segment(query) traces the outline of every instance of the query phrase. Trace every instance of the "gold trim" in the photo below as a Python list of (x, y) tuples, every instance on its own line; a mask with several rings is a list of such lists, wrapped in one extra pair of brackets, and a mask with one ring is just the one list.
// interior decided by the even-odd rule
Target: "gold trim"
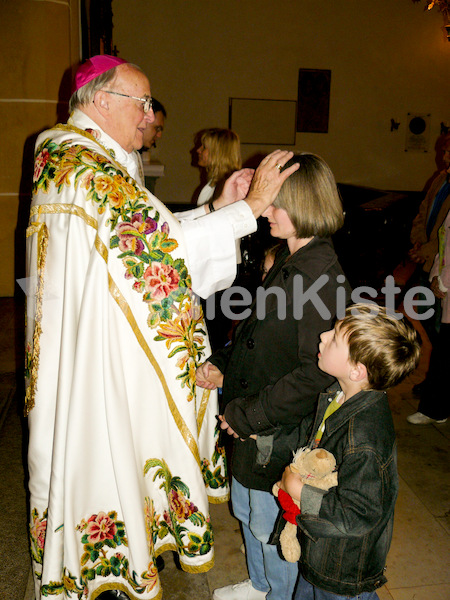
[(33, 334), (33, 343), (31, 365), (31, 370), (28, 387), (26, 388), (24, 412), (24, 416), (28, 416), (30, 412), (35, 405), (35, 398), (37, 386), (37, 381), (40, 351), (40, 339), (42, 332), (41, 322), (42, 320), (42, 307), (44, 291), (44, 275), (49, 234), (48, 229), (45, 223), (30, 223), (30, 227), (27, 229), (26, 236), (27, 238), (34, 234), (38, 234), (37, 247), (37, 282), (35, 295), (36, 299), (35, 324)]
[[(142, 599), (132, 593), (127, 586), (121, 583), (107, 583), (100, 586), (94, 590), (90, 596), (91, 600), (96, 600), (100, 594), (106, 591), (119, 590), (124, 592), (130, 600), (140, 600)], [(152, 598), (152, 600), (161, 600), (163, 591), (160, 578), (158, 573), (157, 577), (160, 589), (157, 595)]]
[[(107, 154), (115, 168), (126, 174), (131, 179), (135, 180), (135, 178), (131, 177), (128, 172), (125, 168), (121, 163), (117, 161), (114, 155), (114, 151), (109, 149), (100, 142), (96, 137), (89, 133), (85, 130), (79, 128), (73, 124), (66, 123), (68, 124), (57, 124), (53, 129), (58, 129), (66, 132), (70, 132), (78, 134), (92, 141), (102, 150)], [(79, 145), (78, 143), (73, 145)], [(142, 185), (139, 187), (143, 187)]]
[(54, 203), (56, 204), (41, 204), (32, 206), (30, 210), (30, 219), (38, 214), (38, 219), (41, 214), (68, 214), (80, 217), (84, 220), (86, 224), (97, 230), (98, 228), (98, 223), (97, 219), (91, 216), (81, 207), (71, 204)]
[(180, 565), (185, 572), (190, 573), (204, 573), (210, 570), (214, 565), (215, 561), (214, 556), (213, 557), (209, 562), (199, 566), (189, 565), (185, 564), (180, 560)]
[(202, 396), (202, 398), (197, 416), (197, 426), (198, 434), (200, 434), (201, 429), (204, 419), (205, 416), (211, 390), (207, 389), (204, 389)]
[(170, 410), (177, 426), (186, 444), (189, 448), (199, 466), (201, 467), (201, 460), (196, 442), (180, 413), (173, 399), (164, 376), (160, 367), (152, 353), (141, 331), (140, 331), (134, 316), (130, 308), (109, 273), (108, 272), (109, 284), (109, 291), (127, 320), (133, 331), (139, 344), (143, 350), (152, 366), (156, 372), (165, 393)]
[(222, 504), (229, 501), (230, 500), (230, 496), (229, 491), (225, 496), (217, 497), (212, 496), (208, 495), (208, 500), (210, 504)]

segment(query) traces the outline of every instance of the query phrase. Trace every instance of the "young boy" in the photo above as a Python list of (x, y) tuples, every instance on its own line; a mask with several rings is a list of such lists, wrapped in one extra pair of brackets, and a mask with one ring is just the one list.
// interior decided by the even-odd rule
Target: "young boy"
[[(337, 383), (320, 395), (316, 415), (309, 420), (310, 435), (307, 444), (309, 448), (323, 447), (335, 455), (338, 472), (338, 486), (325, 491), (300, 483), (299, 475), (286, 468), (280, 485), (291, 497), (300, 501), (300, 513), (296, 518), (300, 531), (301, 548), (300, 569), (301, 573), (294, 600), (378, 599), (375, 590), (388, 581), (384, 575), (385, 563), (392, 536), (394, 510), (398, 489), (395, 432), (385, 390), (395, 385), (417, 367), (420, 354), (420, 337), (406, 319), (397, 320), (387, 314), (385, 309), (374, 305), (358, 304), (347, 309), (345, 317), (337, 323), (334, 329), (320, 335), (318, 365), (323, 371), (337, 378)], [(307, 423), (302, 428), (302, 440), (306, 441)]]

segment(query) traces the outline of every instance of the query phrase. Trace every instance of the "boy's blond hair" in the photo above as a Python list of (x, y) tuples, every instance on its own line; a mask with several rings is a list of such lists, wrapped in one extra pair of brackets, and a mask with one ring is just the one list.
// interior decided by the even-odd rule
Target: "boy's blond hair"
[(346, 309), (345, 317), (336, 323), (336, 330), (344, 335), (349, 347), (349, 357), (352, 363), (360, 363), (366, 367), (370, 389), (385, 390), (396, 385), (417, 367), (420, 357), (421, 337), (405, 317), (399, 320), (387, 312), (385, 307), (372, 304), (359, 303), (351, 306)]

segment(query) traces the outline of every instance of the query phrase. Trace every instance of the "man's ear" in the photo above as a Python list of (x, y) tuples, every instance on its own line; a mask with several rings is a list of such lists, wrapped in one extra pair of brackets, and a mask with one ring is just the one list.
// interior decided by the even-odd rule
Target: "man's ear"
[(350, 374), (350, 380), (354, 382), (360, 382), (367, 378), (368, 377), (367, 372), (367, 368), (361, 363), (359, 362), (357, 363), (351, 367)]
[(100, 90), (95, 93), (93, 102), (97, 110), (104, 116), (109, 112), (109, 100), (108, 95), (102, 90)]

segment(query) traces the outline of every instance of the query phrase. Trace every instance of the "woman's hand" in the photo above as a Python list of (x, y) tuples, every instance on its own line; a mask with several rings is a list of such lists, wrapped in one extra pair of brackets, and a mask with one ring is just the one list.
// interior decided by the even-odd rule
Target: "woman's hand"
[(207, 360), (206, 362), (201, 365), (198, 368), (196, 372), (196, 384), (200, 387), (212, 390), (223, 386), (223, 375), (217, 367)]
[(299, 168), (299, 164), (295, 163), (281, 173), (281, 168), (293, 157), (294, 153), (289, 151), (276, 150), (263, 159), (255, 172), (246, 201), (251, 208), (255, 218), (258, 218), (276, 198), (282, 185), (287, 178)]

